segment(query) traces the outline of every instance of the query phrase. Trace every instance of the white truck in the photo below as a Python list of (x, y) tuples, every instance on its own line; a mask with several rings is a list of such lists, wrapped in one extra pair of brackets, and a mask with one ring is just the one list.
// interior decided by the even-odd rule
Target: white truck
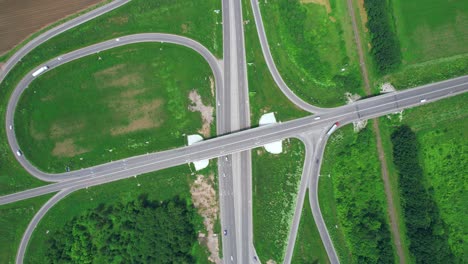
[(329, 130), (327, 133), (328, 136), (332, 134), (338, 127), (340, 125), (339, 122), (336, 122)]
[(49, 66), (44, 66), (40, 68), (34, 72), (32, 74), (33, 77), (37, 77), (38, 76), (44, 72), (48, 69), (49, 69)]

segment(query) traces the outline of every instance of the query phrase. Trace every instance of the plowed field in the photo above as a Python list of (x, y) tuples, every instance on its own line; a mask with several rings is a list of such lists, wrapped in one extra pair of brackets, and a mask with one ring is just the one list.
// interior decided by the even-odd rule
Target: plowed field
[(45, 0), (0, 0), (0, 55), (11, 49), (16, 45), (33, 33), (47, 25), (65, 17), (69, 15), (77, 12), (102, 1), (103, 0), (75, 0), (67, 1)]

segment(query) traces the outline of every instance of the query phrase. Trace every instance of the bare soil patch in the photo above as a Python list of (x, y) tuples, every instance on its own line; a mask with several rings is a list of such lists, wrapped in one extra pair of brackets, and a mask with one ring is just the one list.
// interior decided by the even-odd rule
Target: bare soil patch
[(126, 24), (128, 21), (128, 16), (122, 16), (118, 17), (113, 17), (108, 19), (108, 22), (111, 23), (115, 24), (120, 25)]
[(121, 76), (120, 78), (119, 78), (111, 80), (113, 81), (108, 82), (108, 85), (105, 86), (124, 86), (135, 85), (141, 82), (142, 80), (142, 78), (140, 74), (136, 73), (132, 73)]
[(36, 130), (35, 125), (35, 123), (31, 120), (30, 126), (29, 130), (32, 137), (36, 140), (43, 140), (47, 137), (46, 136), (44, 133), (40, 133), (40, 132)]
[(189, 106), (189, 110), (193, 112), (197, 111), (201, 113), (203, 123), (202, 127), (198, 132), (201, 134), (207, 139), (210, 135), (210, 128), (211, 124), (213, 121), (213, 114), (214, 108), (211, 106), (207, 106), (203, 104), (201, 97), (197, 92), (196, 90), (192, 90), (189, 94), (189, 99), (190, 99), (192, 103), (193, 104)]
[(300, 0), (300, 1), (302, 4), (313, 3), (321, 5), (326, 7), (327, 13), (330, 13), (331, 11), (331, 7), (329, 1), (330, 0)]
[(84, 123), (82, 122), (76, 122), (72, 123), (65, 121), (60, 121), (53, 123), (53, 124), (50, 129), (49, 133), (51, 138), (54, 139), (60, 139), (76, 133), (80, 130), (84, 128)]
[(223, 263), (219, 257), (219, 245), (218, 236), (214, 232), (214, 226), (218, 216), (219, 207), (215, 189), (213, 188), (214, 182), (214, 175), (210, 174), (207, 178), (202, 175), (198, 175), (191, 187), (191, 194), (194, 205), (197, 209), (199, 214), (204, 218), (204, 225), (208, 234), (200, 233), (199, 236), (199, 240), (207, 246), (210, 253), (209, 260), (215, 263)]
[(182, 33), (187, 33), (189, 28), (190, 27), (186, 24), (182, 24), (181, 27)]
[(54, 156), (71, 157), (87, 152), (89, 150), (76, 146), (73, 139), (66, 139), (66, 140), (59, 142), (56, 143), (52, 153)]
[(104, 69), (95, 73), (94, 72), (94, 77), (99, 78), (105, 77), (112, 76), (117, 74), (119, 70), (123, 69), (126, 65), (124, 64), (119, 64), (117, 65), (116, 65), (106, 69)]
[(215, 94), (215, 84), (214, 80), (212, 76), (209, 77), (210, 83), (210, 88), (211, 94), (214, 98)]
[(156, 99), (146, 103), (141, 103), (133, 98), (127, 98), (123, 103), (116, 105), (112, 101), (111, 105), (116, 111), (116, 115), (117, 115), (131, 121), (126, 125), (113, 128), (110, 129), (111, 135), (118, 135), (136, 131), (145, 129), (156, 128), (161, 125), (162, 121), (158, 116), (163, 101), (160, 99)]
[(43, 0), (0, 0), (0, 40), (0, 55), (11, 49), (33, 33), (48, 25), (57, 21), (67, 16), (78, 12), (103, 1), (104, 0), (91, 0), (69, 1)]
[(364, 5), (364, 0), (358, 0), (358, 8), (361, 20), (362, 26), (363, 27), (365, 32), (368, 32), (368, 30), (366, 26), (368, 20), (367, 13), (365, 10)]

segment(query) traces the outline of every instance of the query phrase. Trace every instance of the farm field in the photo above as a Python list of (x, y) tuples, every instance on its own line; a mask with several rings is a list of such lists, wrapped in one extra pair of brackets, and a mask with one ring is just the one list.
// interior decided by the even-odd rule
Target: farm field
[(299, 227), (296, 240), (293, 256), (291, 263), (299, 263), (303, 264), (310, 263), (319, 263), (321, 264), (330, 263), (315, 223), (311, 210), (309, 199), (309, 191), (307, 191), (305, 198), (304, 205), (302, 213)]
[(0, 55), (11, 49), (31, 34), (47, 25), (74, 13), (101, 2), (104, 0), (88, 0), (68, 2), (59, 2), (51, 0), (24, 0), (20, 1), (12, 0), (5, 0), (0, 2), (0, 17), (2, 18), (0, 21), (0, 38), (2, 41), (0, 44)]
[[(48, 41), (23, 58), (10, 72), (0, 86), (0, 123), (4, 123), (5, 110), (10, 94), (19, 80), (28, 72), (45, 61), (66, 52), (101, 41), (128, 34), (152, 31), (159, 32), (173, 33), (191, 37), (199, 41), (220, 57), (222, 50), (222, 37), (221, 33), (222, 25), (215, 22), (221, 22), (221, 14), (217, 14), (213, 11), (221, 9), (221, 2), (213, 0), (207, 1), (193, 1), (188, 4), (174, 1), (153, 2), (141, 0), (134, 0), (120, 8), (68, 31)], [(6, 142), (2, 141), (0, 145), (0, 193), (5, 194), (39, 186), (43, 183), (33, 178), (18, 165)], [(0, 138), (6, 138), (3, 128), (0, 132)]]
[(396, 254), (392, 246), (392, 240), (388, 223), (387, 207), (377, 152), (374, 132), (370, 120), (366, 127), (358, 133), (353, 132), (353, 127), (349, 124), (335, 132), (330, 138), (325, 151), (323, 164), (320, 172), (319, 187), (319, 200), (322, 213), (339, 258), (342, 263), (359, 263), (363, 262), (378, 263), (395, 263)]
[(346, 2), (333, 0), (328, 1), (294, 1), (280, 0), (278, 1), (260, 2), (264, 25), (273, 57), (284, 80), (296, 94), (306, 101), (319, 106), (328, 107), (343, 105), (346, 101), (345, 93), (364, 95), (363, 82), (360, 76), (356, 47), (353, 38), (350, 19), (347, 12)]
[[(209, 67), (202, 57), (190, 49), (170, 44), (150, 43), (129, 45), (109, 50), (74, 61), (46, 73), (32, 83), (22, 96), (15, 115), (15, 131), (24, 154), (30, 161), (43, 170), (53, 172), (63, 172), (67, 166), (71, 171), (131, 156), (182, 146), (186, 143), (186, 134), (199, 133), (206, 138), (213, 136), (214, 126), (214, 81)], [(196, 106), (198, 110), (189, 111), (190, 106)]]
[(254, 245), (259, 258), (264, 262), (271, 260), (279, 263), (283, 261), (284, 256), (286, 249), (293, 216), (302, 173), (305, 152), (303, 143), (297, 139), (283, 140), (283, 153), (276, 155), (266, 152), (264, 148), (259, 148), (252, 150), (252, 191), (253, 223)]
[[(382, 137), (390, 171), (390, 177), (393, 181), (392, 186), (396, 195), (394, 203), (400, 216), (400, 224), (402, 228), (402, 238), (407, 235), (401, 202), (404, 198), (400, 194), (401, 190), (398, 184), (398, 172), (395, 167), (392, 152), (391, 134), (403, 125), (407, 125), (416, 135), (419, 157), (419, 164), (422, 168), (423, 176), (423, 184), (425, 188), (432, 191), (430, 197), (434, 201), (438, 211), (440, 219), (445, 227), (445, 233), (437, 232), (441, 234), (445, 234), (446, 238), (439, 243), (447, 243), (456, 261), (462, 261), (464, 257), (464, 244), (467, 239), (463, 231), (463, 223), (458, 220), (464, 217), (464, 197), (466, 197), (466, 191), (463, 186), (466, 181), (466, 167), (465, 163), (467, 156), (464, 150), (468, 143), (467, 126), (465, 121), (467, 117), (465, 103), (468, 97), (465, 93), (453, 98), (445, 99), (441, 101), (404, 111), (402, 116), (396, 115), (379, 118), (382, 125)], [(407, 241), (408, 244), (412, 243), (419, 244), (424, 241)], [(412, 256), (410, 261), (414, 263), (414, 256)]]
[(44, 203), (54, 195), (50, 194), (6, 205), (0, 206), (0, 249), (0, 263), (13, 263), (15, 262), (17, 250), (23, 235), (30, 221)]
[(468, 52), (468, 12), (468, 3), (464, 1), (446, 1), (442, 0), (426, 1), (419, 0), (415, 1), (396, 0), (392, 1), (396, 24), (401, 46), (404, 61), (408, 64), (418, 63), (441, 58), (462, 54)]
[(261, 115), (267, 112), (274, 112), (278, 120), (287, 121), (296, 118), (303, 117), (310, 114), (296, 107), (291, 101), (284, 96), (274, 81), (268, 69), (263, 56), (252, 12), (251, 4), (249, 0), (243, 0), (242, 4), (244, 20), (251, 21), (250, 23), (244, 24), (245, 46), (248, 78), (250, 106), (252, 126), (257, 126)]
[[(178, 197), (189, 204), (197, 204), (195, 198), (191, 194), (191, 188), (193, 188), (195, 179), (199, 176), (191, 175), (191, 171), (187, 165), (180, 166), (160, 171), (137, 176), (136, 178), (131, 178), (99, 186), (92, 187), (74, 192), (59, 202), (49, 211), (36, 228), (30, 241), (25, 257), (25, 263), (47, 263), (46, 255), (48, 251), (48, 234), (53, 234), (58, 231), (63, 229), (64, 225), (74, 218), (84, 214), (87, 210), (97, 208), (100, 204), (109, 205), (116, 205), (120, 203), (124, 204), (137, 199), (143, 195), (149, 200), (163, 201)], [(192, 255), (197, 259), (197, 263), (208, 263), (207, 258), (209, 253), (204, 245), (197, 242), (192, 245)], [(206, 169), (200, 172), (204, 179), (203, 182), (217, 182), (216, 173), (216, 164), (213, 164)], [(198, 213), (193, 221), (196, 233), (202, 232), (206, 234), (206, 229), (203, 224), (203, 217)], [(214, 192), (216, 197), (210, 197), (217, 199), (217, 192)], [(214, 176), (211, 181), (207, 179)]]

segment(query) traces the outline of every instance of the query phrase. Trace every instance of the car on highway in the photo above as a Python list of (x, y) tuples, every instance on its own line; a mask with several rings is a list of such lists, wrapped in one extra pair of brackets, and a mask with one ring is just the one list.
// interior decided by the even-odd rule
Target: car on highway
[(421, 99), (420, 102), (423, 103), (427, 101), (427, 99)]
[(12, 125), (9, 125), (9, 129), (12, 130)]
[(18, 149), (16, 152), (17, 156), (20, 156), (18, 157), (22, 156), (22, 154), (21, 150)]
[(227, 234), (227, 230), (224, 230), (223, 233), (225, 237)]
[(322, 117), (318, 116), (313, 119), (315, 120), (320, 120), (321, 118)]

